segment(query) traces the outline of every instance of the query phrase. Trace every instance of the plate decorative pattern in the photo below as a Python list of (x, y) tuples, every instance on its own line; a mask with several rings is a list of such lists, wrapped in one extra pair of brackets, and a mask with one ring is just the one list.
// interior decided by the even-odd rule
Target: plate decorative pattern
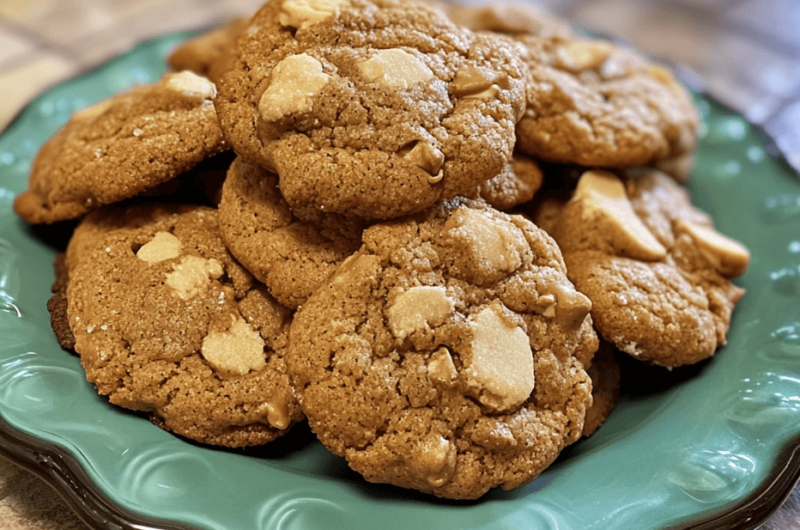
[(784, 160), (768, 156), (758, 132), (738, 115), (703, 96), (696, 97), (705, 121), (693, 179), (688, 186), (696, 204), (713, 216), (718, 230), (744, 242), (752, 251), (751, 267), (737, 282), (748, 291), (734, 314), (728, 343), (712, 360), (670, 372), (625, 363), (621, 404), (596, 436), (569, 447), (553, 466), (532, 483), (509, 492), (493, 491), (477, 502), (442, 501), (394, 487), (366, 483), (339, 458), (329, 454), (303, 426), (271, 445), (247, 450), (214, 450), (181, 440), (151, 425), (145, 418), (113, 407), (87, 383), (76, 356), (62, 350), (52, 335), (45, 305), (53, 277), (52, 264), (64, 226), (30, 228), (11, 212), (13, 197), (25, 188), (32, 155), (75, 111), (136, 83), (156, 81), (164, 70), (164, 57), (187, 33), (152, 40), (99, 68), (53, 88), (33, 101), (0, 137), (0, 452), (37, 472), (57, 488), (91, 526), (98, 528), (289, 530), (433, 527), (448, 529), (506, 528), (571, 529), (753, 528), (776, 508), (798, 479), (800, 433), (800, 182)]

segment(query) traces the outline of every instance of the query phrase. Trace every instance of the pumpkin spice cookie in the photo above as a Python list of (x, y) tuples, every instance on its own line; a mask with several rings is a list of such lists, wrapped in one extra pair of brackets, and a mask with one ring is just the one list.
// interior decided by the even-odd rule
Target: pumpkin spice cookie
[(587, 410), (582, 435), (587, 438), (593, 435), (605, 422), (617, 403), (620, 393), (620, 367), (614, 356), (614, 347), (606, 341), (601, 339), (599, 347), (592, 360), (592, 365), (586, 370), (592, 381), (592, 404)]
[(475, 34), (450, 22), (441, 12), (419, 3), (396, 0), (338, 0), (324, 3), (311, 0), (270, 0), (254, 15), (249, 29), (238, 39), (238, 66), (223, 75), (215, 102), (225, 136), (237, 152), (256, 164), (278, 173), (282, 195), (293, 208), (314, 209), (371, 219), (389, 219), (420, 211), (442, 198), (474, 194), (480, 184), (499, 173), (512, 155), (515, 125), (524, 107), (524, 82), (527, 72), (518, 56), (520, 50), (510, 40), (486, 34)]
[(277, 176), (239, 158), (232, 164), (223, 186), (222, 200), (219, 206), (220, 232), (229, 250), (245, 268), (266, 285), (279, 302), (294, 309), (302, 304), (345, 258), (356, 252), (361, 247), (361, 235), (364, 223), (357, 219), (350, 219), (334, 214), (323, 214), (314, 219), (299, 220), (279, 193)]
[(651, 63), (606, 41), (533, 35), (516, 37), (526, 48), (530, 76), (527, 86), (527, 108), (517, 127), (518, 142), (517, 148), (523, 152), (549, 162), (597, 167), (618, 168), (652, 164), (665, 159), (676, 159), (695, 150), (698, 136), (699, 118), (688, 91), (677, 81), (668, 69)]
[(536, 193), (542, 186), (544, 178), (542, 170), (534, 160), (516, 152), (510, 161), (498, 175), (481, 185), (479, 193), (480, 197), (492, 206), (501, 211), (509, 210), (532, 199)]
[(441, 3), (433, 3), (440, 9), (455, 23), (466, 27), (473, 31), (491, 31), (509, 35), (532, 34), (540, 38), (558, 38), (567, 39), (574, 36), (568, 22), (531, 4), (524, 3), (495, 1), (490, 4), (482, 5), (470, 5), (453, 2)]
[(136, 87), (74, 114), (65, 126), (43, 145), (33, 162), (29, 179), (29, 189), (16, 196), (13, 207), (16, 213), (30, 223), (50, 223), (79, 217), (98, 207), (132, 197), (169, 180), (190, 169), (206, 158), (226, 148), (211, 99), (216, 93), (215, 84), (190, 72), (166, 74), (157, 84)]
[[(89, 230), (82, 232), (95, 242), (77, 246), (87, 249), (70, 270), (67, 297), (69, 322), (86, 376), (112, 404), (149, 413), (155, 425), (199, 442), (234, 447), (267, 443), (284, 433), (303, 417), (286, 372), (283, 355), (286, 348), (291, 311), (279, 304), (228, 254), (218, 234), (216, 210), (183, 205), (171, 207), (142, 206), (126, 215), (131, 224), (105, 230)], [(106, 214), (116, 224), (119, 212), (112, 206), (95, 214), (96, 219)]]
[(624, 180), (607, 171), (588, 171), (583, 174), (571, 199), (563, 206), (551, 201), (544, 204), (536, 216), (537, 224), (551, 233), (561, 248), (571, 281), (592, 300), (592, 317), (599, 333), (618, 348), (640, 360), (668, 367), (694, 363), (711, 356), (725, 342), (732, 312), (744, 291), (729, 280), (744, 273), (749, 262), (749, 251), (739, 243), (715, 231), (710, 218), (692, 206), (688, 193), (671, 178), (654, 169), (642, 169), (637, 177)]
[(218, 81), (220, 77), (235, 61), (235, 46), (237, 37), (249, 25), (249, 18), (241, 17), (230, 21), (219, 27), (182, 42), (169, 56), (168, 61), (171, 68), (176, 71), (189, 70), (214, 82)]
[(506, 215), (476, 201), (458, 200), (446, 202), (414, 217), (374, 225), (363, 232), (363, 247), (341, 265), (335, 274), (298, 311), (293, 322), (287, 362), (310, 424), (322, 443), (370, 481), (390, 483), (448, 498), (477, 498), (496, 485), (509, 490), (533, 479), (555, 459), (562, 449), (580, 437), (591, 394), (591, 384), (584, 369), (598, 345), (588, 314), (591, 304), (566, 278), (563, 261), (553, 240), (523, 217)]

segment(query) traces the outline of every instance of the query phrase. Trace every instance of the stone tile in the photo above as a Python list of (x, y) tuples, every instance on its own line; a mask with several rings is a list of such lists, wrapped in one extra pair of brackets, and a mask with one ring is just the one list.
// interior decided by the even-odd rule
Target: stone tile
[(729, 17), (733, 20), (762, 32), (788, 45), (800, 50), (800, 32), (798, 28), (800, 24), (800, 4), (795, 0), (746, 0), (744, 3), (729, 11)]
[(31, 42), (7, 29), (0, 27), (0, 70), (3, 66), (3, 63), (32, 50), (34, 45)]
[(76, 66), (71, 62), (53, 54), (36, 52), (28, 55), (18, 61), (21, 65), (8, 70), (0, 71), (0, 99), (3, 103), (0, 107), (0, 131), (6, 126), (22, 107), (47, 87), (67, 78), (77, 72)]
[(722, 14), (715, 12), (706, 17), (698, 16), (696, 10), (682, 9), (676, 3), (657, 4), (643, 0), (603, 0), (582, 7), (576, 14), (579, 22), (607, 33), (619, 35), (641, 50), (653, 56), (688, 65), (702, 77), (713, 94), (754, 119), (764, 119), (775, 107), (775, 102), (791, 94), (800, 87), (800, 62), (734, 33), (727, 20)]

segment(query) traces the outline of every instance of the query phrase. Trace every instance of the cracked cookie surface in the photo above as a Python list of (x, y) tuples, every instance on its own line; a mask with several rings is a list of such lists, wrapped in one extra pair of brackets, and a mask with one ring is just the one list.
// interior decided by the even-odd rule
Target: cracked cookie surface
[(279, 192), (277, 176), (239, 158), (232, 165), (223, 186), (222, 200), (219, 206), (220, 232), (229, 250), (256, 278), (265, 283), (277, 300), (292, 309), (302, 304), (345, 258), (356, 252), (361, 245), (361, 234), (364, 223), (358, 219), (350, 219), (334, 214), (322, 214), (313, 219), (299, 220)]
[(214, 84), (190, 72), (167, 74), (156, 84), (137, 86), (74, 114), (63, 128), (44, 144), (35, 157), (30, 173), (28, 189), (15, 198), (13, 211), (30, 223), (50, 223), (79, 217), (105, 204), (110, 204), (135, 196), (169, 180), (190, 169), (206, 158), (226, 148), (211, 99), (217, 91)]
[(283, 358), (292, 311), (280, 305), (228, 254), (218, 234), (216, 210), (204, 207), (147, 205), (122, 214), (113, 206), (94, 213), (96, 223), (107, 215), (113, 225), (82, 232), (93, 242), (77, 244), (87, 253), (79, 254), (70, 270), (67, 288), (68, 319), (87, 379), (115, 405), (149, 413), (155, 425), (202, 443), (234, 447), (261, 444), (275, 439), (303, 417), (289, 381)]
[(571, 199), (565, 205), (545, 204), (536, 216), (536, 223), (553, 235), (562, 250), (570, 278), (579, 290), (593, 300), (592, 316), (598, 332), (619, 349), (641, 360), (669, 367), (691, 364), (711, 356), (725, 342), (732, 311), (745, 291), (732, 283), (730, 279), (744, 273), (749, 262), (749, 251), (739, 243), (716, 232), (710, 218), (692, 205), (687, 191), (665, 174), (653, 169), (643, 169), (637, 176), (624, 180), (606, 171), (590, 171), (583, 174)]
[(497, 485), (509, 490), (533, 479), (554, 460), (561, 450), (580, 436), (592, 386), (584, 369), (598, 345), (588, 314), (590, 302), (567, 281), (563, 262), (554, 241), (522, 216), (508, 216), (478, 201), (452, 200), (414, 217), (379, 224), (364, 230), (363, 247), (340, 266), (335, 275), (300, 308), (293, 322), (287, 361), (311, 427), (328, 449), (347, 458), (349, 465), (370, 481), (391, 483), (449, 498), (476, 498)]
[(293, 208), (310, 208), (373, 219), (387, 219), (418, 212), (442, 198), (473, 194), (481, 183), (498, 174), (511, 156), (514, 140), (514, 127), (524, 107), (525, 68), (516, 45), (509, 40), (486, 34), (475, 34), (450, 22), (438, 11), (419, 3), (388, 0), (340, 0), (329, 2), (306, 0), (271, 0), (256, 14), (238, 42), (238, 66), (221, 77), (215, 102), (226, 138), (246, 159), (278, 173), (283, 196)]
[(690, 95), (667, 68), (651, 63), (629, 51), (615, 46), (607, 41), (580, 39), (576, 37), (525, 35), (516, 38), (526, 46), (530, 76), (527, 86), (527, 109), (517, 126), (518, 150), (550, 162), (612, 168), (650, 165), (666, 159), (679, 159), (695, 150), (698, 136), (699, 118)]

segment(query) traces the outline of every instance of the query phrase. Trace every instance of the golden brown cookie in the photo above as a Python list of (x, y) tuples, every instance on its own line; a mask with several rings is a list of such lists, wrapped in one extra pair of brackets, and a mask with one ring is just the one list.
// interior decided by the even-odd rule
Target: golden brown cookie
[(614, 347), (606, 341), (601, 339), (599, 347), (592, 360), (592, 365), (586, 370), (592, 381), (592, 404), (587, 410), (582, 435), (587, 438), (593, 435), (605, 422), (617, 403), (620, 392), (620, 367), (614, 356)]
[(525, 66), (518, 57), (519, 49), (509, 40), (486, 34), (475, 34), (450, 22), (441, 12), (409, 0), (338, 0), (322, 3), (307, 0), (271, 0), (253, 17), (251, 27), (238, 41), (238, 66), (221, 77), (216, 103), (225, 137), (242, 156), (279, 174), (281, 192), (292, 208), (314, 209), (373, 219), (388, 219), (420, 211), (438, 200), (459, 194), (472, 195), (481, 183), (498, 174), (511, 157), (514, 140), (514, 127), (524, 107)]
[(321, 214), (317, 219), (302, 221), (295, 216), (279, 192), (277, 176), (238, 158), (231, 167), (223, 187), (222, 200), (219, 206), (220, 232), (229, 250), (245, 268), (266, 285), (279, 302), (294, 309), (302, 304), (336, 268), (342, 261), (361, 247), (361, 235), (364, 223), (357, 219), (350, 219), (334, 214)]
[(76, 247), (85, 249), (71, 268), (67, 293), (69, 322), (87, 379), (115, 405), (149, 413), (158, 426), (199, 442), (234, 447), (267, 443), (282, 434), (303, 417), (287, 375), (283, 356), (287, 343), (291, 311), (277, 303), (227, 252), (218, 233), (216, 211), (206, 207), (145, 205), (123, 212), (114, 207), (104, 208), (91, 216), (97, 226), (105, 217), (107, 226), (76, 232), (73, 239), (86, 236), (91, 242), (76, 242)]
[(481, 185), (479, 193), (481, 198), (491, 205), (499, 210), (506, 211), (531, 200), (542, 185), (544, 179), (542, 170), (537, 162), (530, 158), (519, 153), (515, 153), (512, 159), (498, 175)]
[(33, 162), (29, 179), (29, 188), (14, 199), (14, 211), (29, 223), (50, 223), (79, 217), (100, 206), (132, 197), (169, 180), (188, 170), (206, 158), (226, 148), (211, 99), (217, 91), (214, 84), (189, 72), (166, 74), (157, 84), (136, 87), (74, 114), (65, 126), (43, 145)]
[(59, 253), (54, 260), (54, 269), (55, 277), (54, 282), (51, 287), (52, 296), (48, 299), (47, 308), (50, 315), (51, 327), (57, 340), (62, 347), (66, 349), (73, 349), (75, 341), (68, 321), (67, 312), (67, 304), (66, 291), (69, 276), (65, 258), (65, 253)]
[(667, 68), (649, 62), (604, 40), (596, 40), (529, 35), (516, 38), (527, 47), (530, 76), (527, 86), (527, 108), (517, 127), (517, 149), (542, 160), (558, 163), (611, 168), (650, 165), (660, 160), (678, 157), (694, 151), (697, 143), (699, 118), (688, 91), (678, 82)]
[(477, 498), (496, 485), (509, 490), (533, 479), (581, 434), (586, 409), (591, 404), (589, 379), (583, 368), (598, 346), (588, 313), (591, 303), (568, 282), (559, 250), (552, 239), (521, 216), (508, 216), (477, 201), (453, 200), (413, 217), (375, 225), (364, 231), (363, 247), (341, 265), (332, 278), (299, 309), (292, 324), (288, 364), (310, 425), (322, 443), (370, 481), (386, 482), (448, 498)]
[(531, 34), (541, 38), (572, 38), (572, 32), (568, 22), (538, 7), (528, 3), (512, 2), (504, 2), (500, 1), (482, 5), (472, 5), (450, 2), (434, 3), (438, 8), (442, 9), (453, 22), (466, 27), (474, 31), (491, 31), (510, 35)]
[(749, 261), (749, 251), (739, 243), (716, 232), (709, 217), (692, 206), (688, 192), (671, 178), (654, 169), (646, 169), (637, 177), (624, 181), (611, 173), (598, 170), (584, 172), (571, 199), (562, 208), (552, 201), (545, 204), (536, 218), (537, 224), (551, 232), (562, 250), (570, 278), (579, 290), (593, 301), (592, 315), (598, 332), (619, 349), (641, 360), (669, 367), (691, 364), (708, 357), (725, 344), (732, 311), (745, 291), (729, 280), (744, 273)]
[(230, 21), (219, 27), (187, 40), (180, 44), (169, 56), (168, 63), (172, 69), (178, 71), (189, 70), (214, 82), (218, 81), (220, 77), (235, 61), (235, 45), (237, 37), (248, 26), (249, 18), (241, 17)]

